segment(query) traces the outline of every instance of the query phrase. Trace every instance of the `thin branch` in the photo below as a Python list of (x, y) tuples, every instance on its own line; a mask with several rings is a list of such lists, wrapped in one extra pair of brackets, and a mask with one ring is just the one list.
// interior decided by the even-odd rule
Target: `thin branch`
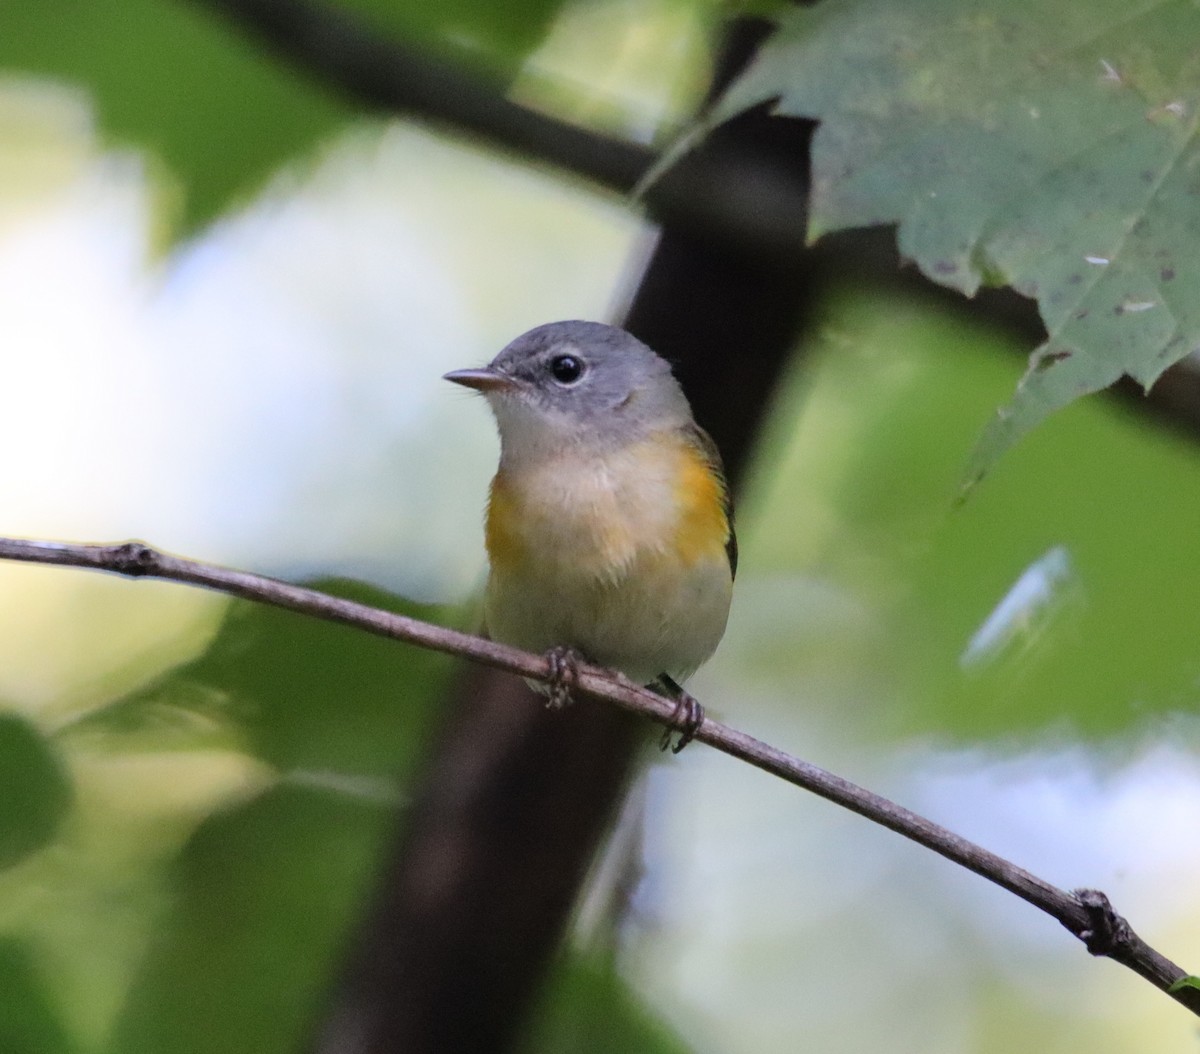
[[(710, 718), (705, 718), (694, 738), (795, 785), (804, 788), (892, 830), (991, 881), (1050, 915), (1085, 943), (1090, 953), (1119, 961), (1200, 1016), (1200, 989), (1186, 986), (1170, 989), (1188, 974), (1143, 941), (1098, 890), (1079, 890), (1069, 893), (915, 813), (823, 769), (799, 759)], [(92, 569), (132, 577), (147, 577), (186, 583), (359, 628), (367, 632), (470, 659), (526, 677), (544, 681), (552, 675), (546, 658), (478, 637), (266, 577), (165, 554), (139, 542), (108, 545), (78, 544), (0, 538), (0, 559)], [(671, 727), (674, 703), (607, 670), (581, 665), (573, 686), (580, 692)]]
[[(516, 102), (505, 95), (503, 83), (477, 72), (478, 61), (448, 59), (449, 45), (417, 47), (382, 33), (348, 11), (308, 0), (189, 0), (233, 22), (297, 68), (372, 109), (433, 122), (457, 134), (466, 134), (540, 164), (549, 164), (625, 196), (631, 193), (657, 158), (657, 150), (647, 145), (594, 131)], [(772, 158), (743, 151), (715, 154), (701, 151), (679, 163), (646, 194), (646, 204), (656, 219), (719, 234), (756, 252), (798, 252), (804, 245), (808, 187), (807, 170), (793, 158)]]

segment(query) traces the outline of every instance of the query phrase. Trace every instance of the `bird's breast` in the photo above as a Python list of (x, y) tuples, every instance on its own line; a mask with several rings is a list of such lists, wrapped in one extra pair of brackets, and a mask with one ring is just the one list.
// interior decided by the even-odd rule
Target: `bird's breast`
[(733, 578), (725, 547), (730, 529), (724, 507), (722, 485), (700, 453), (681, 439), (661, 436), (586, 460), (568, 450), (553, 461), (524, 472), (503, 471), (493, 480), (485, 532), (491, 565), (485, 606), (488, 626), (497, 639), (536, 651), (564, 644), (578, 649), (595, 662), (618, 669), (644, 684), (665, 671), (681, 681), (712, 653), (724, 630)]
[(723, 501), (722, 483), (695, 449), (684, 440), (659, 435), (595, 457), (569, 450), (525, 471), (501, 470), (492, 481), (486, 524), (486, 543), (493, 570), (514, 571), (535, 565), (577, 578), (605, 581), (620, 579), (639, 561), (660, 559), (686, 566), (722, 553), (729, 531)]

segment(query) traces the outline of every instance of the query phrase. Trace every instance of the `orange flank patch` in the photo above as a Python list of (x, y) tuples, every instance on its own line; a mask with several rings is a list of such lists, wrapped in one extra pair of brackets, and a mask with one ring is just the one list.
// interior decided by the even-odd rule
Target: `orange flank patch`
[(676, 491), (676, 498), (680, 512), (678, 532), (676, 539), (679, 555), (683, 563), (690, 564), (723, 551), (729, 535), (729, 526), (725, 509), (725, 496), (722, 484), (702, 454), (688, 443), (683, 447)]

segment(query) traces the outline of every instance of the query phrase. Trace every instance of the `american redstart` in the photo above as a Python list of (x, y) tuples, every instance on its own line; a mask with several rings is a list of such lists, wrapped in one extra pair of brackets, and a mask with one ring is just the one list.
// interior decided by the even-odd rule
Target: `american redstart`
[(496, 418), (501, 444), (499, 467), (491, 485), (486, 518), (486, 544), (490, 565), (485, 597), (486, 629), (494, 639), (534, 652), (574, 653), (675, 698), (683, 716), (680, 749), (702, 721), (700, 707), (679, 686), (712, 654), (725, 631), (738, 553), (728, 489), (716, 445), (695, 422), (689, 404), (667, 361), (620, 328), (588, 321), (565, 321), (538, 326), (509, 343), (486, 367), (453, 371), (445, 378), (484, 393)]

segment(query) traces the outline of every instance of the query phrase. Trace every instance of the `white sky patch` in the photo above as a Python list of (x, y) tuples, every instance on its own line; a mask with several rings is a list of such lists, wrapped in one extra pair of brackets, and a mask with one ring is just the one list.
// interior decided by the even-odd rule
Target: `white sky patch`
[[(766, 1050), (809, 1049), (831, 1054), (876, 1050), (913, 1054), (972, 1050), (976, 1029), (1021, 1028), (1025, 1013), (1058, 1018), (1042, 1054), (1102, 1048), (1111, 1054), (1181, 1054), (1195, 1050), (1189, 1019), (1132, 973), (1093, 959), (1053, 919), (969, 872), (828, 803), (711, 752), (698, 752), (652, 774), (652, 807), (646, 821), (649, 877), (642, 889), (629, 945), (634, 982), (697, 1048), (749, 1054)], [(1200, 810), (1200, 777), (1194, 755), (1171, 745), (1174, 733), (1152, 741), (1124, 766), (1081, 748), (1010, 758), (916, 747), (872, 764), (819, 736), (805, 738), (804, 756), (829, 765), (1067, 889), (1088, 885), (1105, 890), (1143, 937), (1187, 965), (1200, 955), (1200, 915), (1194, 893), (1200, 866), (1200, 841), (1192, 836)], [(788, 731), (778, 725), (755, 730), (769, 742), (787, 742)]]
[(1117, 905), (1149, 931), (1174, 919), (1185, 909), (1196, 910), (1194, 882), (1171, 882), (1170, 875), (1200, 874), (1200, 840), (1184, 835), (1195, 830), (1200, 810), (1200, 779), (1194, 752), (1178, 749), (1166, 738), (1149, 743), (1124, 766), (1080, 747), (1047, 754), (993, 760), (976, 753), (942, 754), (926, 765), (917, 789), (925, 810), (949, 826), (1064, 888), (1098, 887), (1110, 893)]

